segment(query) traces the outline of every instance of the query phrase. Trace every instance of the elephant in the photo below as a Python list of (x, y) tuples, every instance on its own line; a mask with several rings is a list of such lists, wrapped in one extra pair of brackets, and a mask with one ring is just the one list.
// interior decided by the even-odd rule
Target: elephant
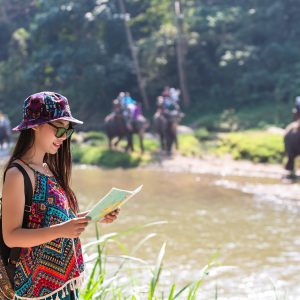
[(288, 158), (288, 160), (284, 168), (290, 172), (290, 177), (295, 177), (295, 159), (299, 154), (300, 156), (300, 125), (299, 121), (296, 121), (291, 123), (286, 127), (284, 137), (284, 142), (285, 152)]
[[(141, 115), (136, 119), (128, 123), (125, 118), (123, 114), (112, 113), (106, 116), (104, 123), (105, 123), (105, 131), (108, 138), (109, 148), (110, 149), (114, 148), (112, 146), (116, 147), (122, 138), (126, 137), (127, 140), (126, 151), (130, 150), (134, 152), (133, 138), (133, 134), (139, 134), (140, 147), (142, 154), (144, 151), (144, 144), (143, 142), (144, 138), (144, 134), (146, 130), (149, 126), (148, 120)], [(112, 140), (117, 137), (117, 141), (112, 145)]]
[(11, 138), (11, 131), (10, 126), (8, 122), (1, 122), (0, 127), (0, 149), (2, 149), (4, 148), (4, 144), (7, 143), (7, 146), (10, 142)]
[(154, 128), (157, 133), (158, 133), (160, 141), (161, 150), (166, 151), (167, 155), (171, 155), (172, 151), (172, 147), (174, 143), (175, 144), (175, 148), (178, 149), (177, 128), (178, 124), (182, 118), (182, 114), (172, 115), (168, 115), (158, 112), (154, 115), (153, 120)]

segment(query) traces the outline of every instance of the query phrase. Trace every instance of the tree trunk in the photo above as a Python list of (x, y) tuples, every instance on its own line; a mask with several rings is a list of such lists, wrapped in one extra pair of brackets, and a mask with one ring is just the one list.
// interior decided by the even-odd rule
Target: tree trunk
[(148, 99), (145, 88), (145, 82), (141, 74), (138, 58), (137, 51), (136, 47), (135, 47), (132, 35), (130, 28), (128, 24), (128, 17), (127, 19), (128, 14), (126, 12), (125, 5), (123, 0), (118, 0), (119, 5), (121, 13), (123, 17), (124, 23), (127, 39), (131, 53), (136, 74), (139, 87), (143, 102), (147, 111), (149, 108), (149, 104)]
[(186, 79), (185, 64), (186, 45), (185, 40), (183, 36), (183, 14), (181, 10), (181, 4), (180, 0), (175, 0), (174, 5), (176, 17), (177, 39), (176, 45), (177, 61), (178, 75), (179, 73), (180, 88), (182, 92), (183, 103), (185, 107), (188, 107), (190, 103), (189, 93), (188, 91)]

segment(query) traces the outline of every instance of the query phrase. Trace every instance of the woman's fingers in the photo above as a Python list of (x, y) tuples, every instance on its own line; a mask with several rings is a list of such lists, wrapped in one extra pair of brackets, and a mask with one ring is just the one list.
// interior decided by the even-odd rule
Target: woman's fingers
[(113, 211), (104, 216), (104, 218), (99, 222), (104, 223), (110, 223), (114, 221), (117, 217), (120, 211), (120, 208), (118, 208)]
[(88, 224), (91, 220), (91, 218), (89, 217), (78, 217), (80, 218), (76, 218), (74, 219), (76, 223), (82, 224), (86, 224), (84, 223)]
[(106, 216), (105, 215), (104, 220), (106, 223), (110, 223), (114, 221), (117, 217), (115, 216)]
[(106, 217), (116, 217), (119, 213), (120, 209), (118, 208), (116, 209), (105, 216)]

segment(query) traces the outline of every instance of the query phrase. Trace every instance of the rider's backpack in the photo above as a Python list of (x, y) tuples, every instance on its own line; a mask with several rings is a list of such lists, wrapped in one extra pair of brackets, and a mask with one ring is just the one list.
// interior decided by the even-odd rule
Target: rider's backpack
[[(1, 201), (0, 224), (0, 299), (14, 299), (14, 275), (16, 267), (16, 264), (19, 258), (21, 248), (11, 248), (7, 247), (3, 240), (2, 225), (2, 197), (0, 200)], [(9, 167), (17, 167), (23, 175), (24, 179), (25, 200), (25, 204), (22, 228), (26, 228), (31, 210), (32, 197), (33, 193), (31, 181), (27, 173), (24, 168), (20, 165), (16, 163), (12, 163)]]

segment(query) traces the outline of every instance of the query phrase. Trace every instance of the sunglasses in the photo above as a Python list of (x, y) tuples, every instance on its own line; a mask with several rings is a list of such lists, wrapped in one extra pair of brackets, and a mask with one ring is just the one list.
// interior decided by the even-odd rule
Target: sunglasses
[(58, 138), (64, 137), (62, 136), (65, 134), (66, 134), (66, 138), (70, 138), (74, 131), (74, 129), (73, 128), (69, 128), (67, 129), (63, 127), (59, 127), (54, 125), (55, 124), (49, 123), (47, 123), (51, 126), (57, 129), (56, 130), (55, 136)]

